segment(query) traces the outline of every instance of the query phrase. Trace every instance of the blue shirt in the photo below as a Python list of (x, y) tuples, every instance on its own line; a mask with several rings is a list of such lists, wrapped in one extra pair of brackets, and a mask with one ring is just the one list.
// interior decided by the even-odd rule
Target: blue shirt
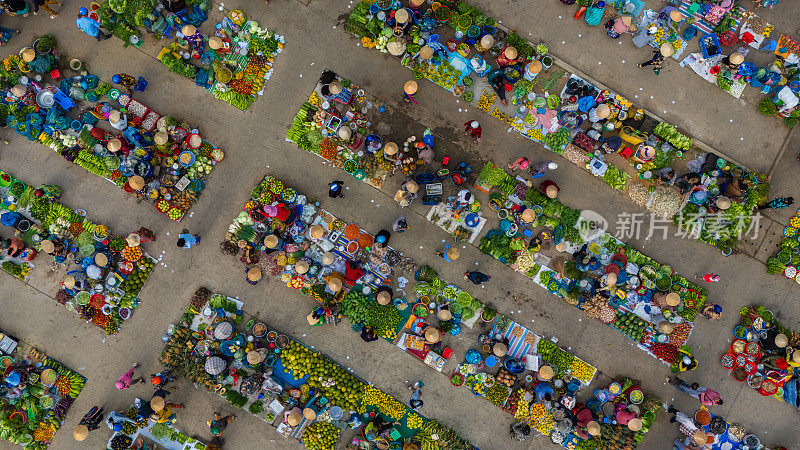
[(191, 246), (196, 244), (197, 242), (196, 238), (191, 234), (180, 234), (178, 239), (183, 239), (185, 242), (183, 248), (186, 249), (190, 248)]
[(547, 394), (553, 395), (554, 391), (552, 387), (546, 382), (540, 382), (535, 386), (534, 391), (536, 393), (539, 400), (543, 400), (544, 396)]
[(98, 34), (100, 26), (98, 22), (88, 17), (81, 17), (76, 20), (76, 26), (87, 34), (94, 37)]

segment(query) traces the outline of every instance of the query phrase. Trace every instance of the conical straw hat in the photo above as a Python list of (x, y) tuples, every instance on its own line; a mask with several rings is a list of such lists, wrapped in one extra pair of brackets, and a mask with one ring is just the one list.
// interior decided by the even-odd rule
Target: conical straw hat
[(676, 9), (677, 10), (672, 10), (670, 13), (670, 19), (675, 22), (679, 22), (682, 21), (682, 14)]
[(555, 374), (552, 368), (548, 365), (544, 365), (539, 368), (538, 375), (538, 377), (543, 380), (549, 380), (553, 378)]
[(145, 183), (144, 179), (140, 176), (139, 175), (135, 175), (131, 177), (130, 177), (128, 182), (131, 188), (135, 190), (140, 190), (144, 187)]
[(67, 275), (64, 280), (63, 284), (65, 288), (70, 289), (74, 287), (75, 285), (75, 280), (73, 276), (69, 275)]
[(399, 24), (404, 24), (409, 21), (409, 16), (408, 12), (404, 9), (400, 9), (395, 12), (395, 17), (394, 15), (395, 21)]
[(115, 153), (121, 150), (122, 144), (119, 138), (113, 138), (108, 141), (107, 149), (112, 153)]
[(163, 410), (165, 406), (165, 402), (164, 398), (159, 396), (154, 396), (150, 402), (151, 407), (155, 412), (159, 412)]
[(630, 16), (623, 16), (621, 20), (622, 20), (623, 24), (627, 25), (625, 26), (629, 26), (632, 24), (632, 20)]
[(287, 421), (288, 425), (294, 427), (300, 424), (300, 423), (302, 419), (303, 415), (300, 409), (298, 408), (294, 408), (290, 413), (288, 417), (287, 416)]
[(42, 250), (46, 253), (50, 254), (54, 252), (55, 248), (55, 246), (51, 240), (43, 240), (40, 245)]
[(303, 415), (307, 420), (312, 421), (316, 418), (317, 414), (316, 413), (313, 409), (309, 408), (305, 408), (303, 411)]
[(377, 302), (382, 305), (387, 305), (391, 303), (391, 296), (388, 292), (381, 290), (377, 295)]
[(323, 237), (325, 233), (324, 229), (321, 225), (317, 224), (317, 225), (312, 226), (309, 233), (311, 237), (315, 239), (319, 239)]
[(413, 194), (417, 193), (419, 188), (418, 184), (414, 181), (413, 180), (409, 180), (409, 181), (405, 183), (405, 188), (409, 193)]
[(601, 104), (599, 105), (598, 105), (595, 112), (599, 118), (604, 119), (610, 116), (610, 107), (606, 104)]
[(674, 49), (671, 43), (665, 43), (661, 45), (660, 49), (660, 53), (665, 57), (669, 57), (673, 55), (674, 53)]
[(639, 431), (642, 427), (642, 423), (641, 419), (637, 418), (634, 418), (629, 420), (627, 425), (630, 430), (633, 431)]
[(732, 64), (740, 64), (744, 61), (744, 57), (741, 53), (735, 52), (730, 55), (730, 60)]
[(456, 260), (460, 257), (460, 252), (457, 248), (453, 247), (452, 247), (447, 250), (447, 255), (448, 259), (452, 260)]
[(452, 314), (449, 310), (445, 309), (443, 309), (438, 312), (438, 318), (443, 321), (448, 321), (452, 319)]
[(269, 248), (271, 249), (276, 248), (279, 242), (278, 237), (273, 234), (268, 234), (263, 240), (264, 245)]
[(587, 425), (587, 431), (589, 435), (594, 436), (599, 436), (601, 432), (601, 428), (598, 422), (594, 421), (590, 421)]
[(342, 288), (342, 283), (340, 279), (338, 278), (332, 278), (327, 282), (327, 286), (333, 293), (339, 292)]
[(494, 37), (491, 35), (487, 35), (482, 36), (480, 43), (481, 47), (485, 49), (489, 49), (494, 45), (495, 41)]
[(554, 199), (557, 197), (558, 193), (558, 188), (552, 185), (549, 185), (546, 189), (545, 193), (548, 198)]
[(420, 49), (420, 53), (419, 54), (420, 58), (424, 60), (428, 60), (432, 58), (433, 54), (433, 51), (431, 47), (427, 45), (425, 45)]
[(128, 246), (133, 247), (139, 246), (141, 242), (141, 238), (138, 234), (132, 233), (126, 237), (126, 242)]
[(667, 293), (666, 300), (665, 298), (667, 305), (672, 306), (674, 307), (679, 305), (681, 300), (681, 299), (678, 293), (672, 292), (668, 294)]
[(342, 86), (338, 80), (334, 80), (328, 85), (329, 91), (330, 93), (334, 95), (340, 94), (342, 90)]
[(181, 30), (182, 34), (185, 36), (191, 36), (195, 34), (196, 34), (197, 30), (195, 26), (187, 24), (188, 25), (183, 26)]
[(307, 261), (303, 260), (301, 260), (296, 263), (294, 267), (296, 272), (301, 275), (307, 273), (309, 269), (309, 265)]
[(497, 343), (493, 345), (492, 352), (495, 356), (500, 357), (506, 356), (508, 348), (505, 344), (501, 343)]
[(536, 74), (540, 73), (543, 68), (543, 66), (541, 62), (537, 60), (532, 60), (528, 65), (528, 71), (534, 74)]
[(22, 58), (25, 62), (32, 62), (35, 58), (36, 55), (34, 50), (30, 48), (26, 48), (21, 52)]
[(425, 332), (425, 339), (429, 342), (433, 342), (433, 343), (441, 341), (441, 332), (437, 327), (429, 326)]
[(504, 52), (504, 56), (508, 59), (512, 60), (517, 58), (518, 54), (518, 52), (516, 48), (512, 46), (509, 46), (505, 48)]
[(75, 440), (78, 441), (84, 441), (88, 435), (89, 430), (87, 426), (85, 425), (78, 425), (74, 430), (73, 435)]
[(214, 36), (210, 38), (209, 39), (209, 47), (212, 49), (217, 50), (223, 47), (224, 44), (221, 38)]
[(255, 282), (259, 281), (262, 277), (262, 272), (260, 268), (256, 267), (253, 267), (248, 270), (247, 275), (248, 279), (251, 281)]
[(398, 150), (398, 145), (395, 143), (390, 141), (385, 144), (383, 150), (385, 155), (391, 156), (397, 154)]
[(322, 256), (322, 263), (325, 265), (329, 265), (333, 263), (335, 261), (335, 257), (333, 253), (329, 252), (325, 252)]
[(168, 135), (166, 132), (162, 131), (157, 131), (159, 132), (156, 132), (154, 137), (154, 141), (156, 145), (163, 145), (167, 143), (168, 141)]
[(97, 253), (94, 258), (95, 260), (96, 265), (101, 266), (99, 267), (104, 267), (108, 265), (108, 259), (106, 255), (102, 253)]
[(410, 80), (406, 82), (404, 86), (404, 90), (406, 94), (412, 95), (417, 92), (418, 88), (417, 82), (413, 80)]

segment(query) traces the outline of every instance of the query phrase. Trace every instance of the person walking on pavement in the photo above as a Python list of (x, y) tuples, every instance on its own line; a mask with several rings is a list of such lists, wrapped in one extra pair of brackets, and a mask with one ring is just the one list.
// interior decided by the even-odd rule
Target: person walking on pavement
[(391, 234), (386, 230), (381, 229), (375, 236), (375, 243), (381, 247), (382, 248), (383, 248), (387, 247)]
[(679, 390), (691, 396), (700, 400), (703, 405), (707, 406), (720, 405), (724, 403), (719, 393), (709, 388), (702, 387), (697, 383), (688, 384), (683, 380), (677, 377), (673, 380), (668, 377), (666, 377), (667, 383)]
[(329, 192), (328, 194), (330, 198), (344, 198), (343, 191), (343, 181), (337, 181), (333, 181), (329, 183)]
[(720, 305), (716, 304), (711, 305), (706, 305), (703, 309), (701, 313), (703, 316), (709, 320), (717, 320), (721, 318), (722, 309)]
[(179, 248), (188, 249), (195, 245), (199, 244), (201, 237), (197, 234), (191, 234), (188, 229), (184, 228), (181, 232), (177, 241), (177, 245)]
[(763, 205), (758, 207), (758, 210), (771, 209), (781, 209), (789, 206), (794, 203), (793, 197), (779, 197), (768, 202)]
[(671, 404), (666, 411), (674, 416), (668, 420), (672, 423), (678, 422), (680, 425), (682, 433), (688, 436), (692, 436), (695, 431), (699, 428), (697, 423), (691, 417), (684, 413), (674, 408)]
[(404, 95), (403, 100), (407, 103), (413, 102), (414, 104), (418, 104), (413, 95), (417, 92), (418, 88), (416, 81), (412, 80), (406, 82), (404, 86)]
[(424, 404), (421, 398), (421, 390), (423, 386), (424, 388), (424, 384), (421, 380), (408, 387), (409, 390), (412, 391), (411, 398), (409, 404), (413, 411), (418, 411)]
[(393, 224), (392, 227), (393, 230), (398, 233), (402, 233), (406, 231), (409, 227), (406, 221), (406, 216), (404, 215), (400, 215)]
[[(159, 390), (163, 388), (177, 379), (169, 368), (158, 373), (151, 375), (151, 383), (155, 389)], [(178, 388), (177, 386), (171, 389), (176, 391)]]
[(528, 158), (524, 157), (520, 157), (512, 163), (508, 165), (508, 169), (513, 171), (517, 169), (518, 168), (522, 170), (527, 170), (531, 162)]
[(58, 12), (52, 9), (49, 5), (58, 5), (59, 7), (63, 6), (63, 2), (56, 0), (33, 0), (33, 7), (34, 5), (33, 14), (36, 15), (40, 7), (51, 14), (51, 19), (58, 17)]
[(672, 44), (664, 43), (660, 48), (653, 51), (653, 57), (649, 60), (637, 65), (641, 68), (647, 66), (652, 66), (655, 74), (659, 75), (664, 63), (665, 59), (673, 54), (674, 50)]
[(704, 274), (700, 274), (696, 275), (696, 279), (701, 279), (706, 282), (708, 283), (712, 283), (720, 281), (721, 278), (720, 275), (712, 273), (708, 273)]
[(88, 35), (93, 37), (99, 41), (105, 40), (111, 37), (113, 35), (104, 33), (100, 29), (100, 24), (96, 21), (88, 16), (89, 13), (87, 8), (81, 7), (78, 13), (78, 17), (76, 21), (76, 26)]
[(218, 412), (214, 412), (214, 419), (207, 422), (210, 428), (212, 436), (217, 437), (221, 436), (222, 433), (232, 421), (238, 417), (236, 415), (230, 414), (224, 417), (219, 414)]
[(469, 136), (477, 143), (481, 143), (481, 138), (482, 130), (480, 126), (478, 121), (473, 120), (465, 122), (465, 127), (464, 134)]
[(0, 3), (0, 8), (4, 10), (9, 16), (20, 15), (26, 18), (30, 13), (30, 7), (28, 3), (24, 0), (2, 0)]
[(85, 414), (74, 431), (74, 437), (78, 442), (85, 440), (89, 432), (98, 429), (100, 424), (103, 420), (104, 416), (102, 407), (95, 406), (90, 409), (90, 411)]
[(481, 285), (486, 281), (490, 280), (491, 276), (490, 276), (478, 271), (470, 271), (464, 273), (464, 279), (470, 281), (476, 285)]
[(138, 362), (133, 364), (132, 368), (120, 377), (118, 381), (116, 381), (115, 386), (118, 390), (124, 390), (128, 389), (132, 385), (140, 383), (144, 383), (144, 378), (140, 377), (135, 379), (133, 378), (135, 370), (141, 365)]

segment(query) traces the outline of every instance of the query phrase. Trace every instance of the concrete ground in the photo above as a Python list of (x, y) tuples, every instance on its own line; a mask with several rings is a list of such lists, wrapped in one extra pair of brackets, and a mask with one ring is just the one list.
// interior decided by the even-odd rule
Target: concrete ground
[[(425, 380), (423, 414), (458, 430), (482, 449), (553, 448), (546, 438), (533, 438), (523, 445), (510, 443), (506, 429), (512, 418), (464, 390), (451, 387), (448, 379), (383, 341), (365, 345), (347, 326), (309, 328), (304, 318), (314, 302), (270, 279), (253, 286), (245, 283), (241, 264), (220, 253), (217, 246), (254, 186), (266, 173), (274, 174), (307, 195), (319, 197), (324, 208), (371, 231), (388, 226), (401, 211), (391, 198), (402, 179), (390, 178), (380, 192), (363, 183), (347, 181), (347, 197), (333, 201), (324, 195), (329, 180), (341, 179), (342, 173), (284, 140), (285, 131), (324, 68), (331, 68), (389, 102), (388, 134), (402, 138), (432, 126), (442, 150), (457, 160), (467, 158), (478, 169), (487, 158), (502, 164), (522, 155), (538, 160), (553, 157), (539, 146), (509, 135), (499, 123), (475, 111), (459, 111), (455, 99), (431, 83), (421, 81), (417, 107), (398, 102), (402, 85), (411, 75), (393, 59), (362, 48), (342, 29), (350, 0), (258, 3), (229, 0), (225, 8), (243, 7), (252, 18), (286, 36), (286, 45), (262, 97), (245, 113), (214, 99), (188, 80), (170, 73), (154, 58), (160, 46), (148, 40), (141, 50), (123, 48), (116, 38), (99, 44), (75, 29), (73, 17), (79, 5), (67, 3), (57, 20), (44, 16), (4, 19), (3, 24), (23, 31), (0, 51), (3, 57), (46, 31), (57, 35), (61, 52), (87, 61), (91, 71), (106, 79), (120, 71), (146, 76), (151, 85), (138, 99), (157, 111), (179, 117), (197, 125), (203, 135), (226, 151), (227, 158), (216, 168), (192, 215), (179, 224), (169, 221), (149, 204), (137, 204), (120, 190), (38, 145), (3, 131), (12, 144), (0, 149), (0, 167), (29, 183), (56, 183), (65, 187), (62, 201), (121, 234), (145, 226), (155, 231), (159, 239), (146, 247), (151, 254), (165, 256), (142, 292), (140, 306), (118, 335), (108, 338), (100, 328), (86, 324), (52, 300), (60, 280), (41, 259), (27, 285), (0, 275), (0, 328), (35, 345), (88, 377), (88, 382), (53, 444), (53, 448), (79, 448), (70, 433), (84, 412), (97, 403), (108, 410), (128, 408), (134, 396), (150, 396), (150, 388), (139, 385), (120, 393), (112, 384), (134, 361), (142, 361), (144, 375), (156, 372), (165, 329), (180, 316), (195, 289), (201, 286), (244, 300), (247, 311), (319, 349), (400, 400), (407, 401), (406, 380)], [(759, 116), (751, 98), (742, 103), (671, 62), (658, 78), (631, 65), (646, 58), (650, 51), (612, 42), (602, 31), (571, 20), (572, 9), (555, 0), (523, 3), (485, 2), (481, 5), (509, 26), (547, 42), (555, 54), (631, 98), (638, 94), (645, 106), (753, 168), (768, 170), (788, 133), (777, 121)], [(663, 383), (669, 369), (632, 345), (626, 337), (596, 322), (468, 245), (458, 263), (445, 266), (432, 253), (448, 236), (422, 218), (428, 210), (417, 203), (404, 210), (413, 230), (392, 237), (392, 245), (419, 262), (434, 264), (444, 277), (546, 336), (557, 336), (560, 343), (599, 368), (598, 384), (620, 374), (641, 378), (643, 387), (690, 414), (698, 405)], [(719, 366), (741, 306), (763, 302), (787, 326), (800, 330), (800, 315), (793, 300), (798, 286), (782, 277), (766, 275), (763, 265), (746, 253), (725, 258), (706, 244), (674, 238), (640, 238), (630, 240), (645, 253), (687, 275), (711, 271), (721, 274), (723, 282), (710, 286), (710, 300), (725, 307), (723, 320), (711, 324), (700, 318), (689, 342), (702, 365), (684, 378), (718, 390), (727, 401), (713, 410), (757, 433), (763, 441), (800, 449), (796, 433), (797, 413), (787, 404), (760, 395), (734, 380)], [(563, 160), (553, 178), (561, 187), (564, 204), (601, 213), (614, 226), (619, 212), (641, 212), (627, 198)], [(177, 428), (205, 439), (209, 437), (205, 421), (215, 412), (232, 412), (225, 401), (183, 382), (174, 397), (188, 407), (179, 413)], [(225, 431), (229, 448), (300, 448), (245, 412)], [(790, 196), (797, 189), (795, 155), (799, 140), (794, 136), (773, 177), (773, 194)], [(668, 449), (680, 432), (662, 416), (639, 448)], [(480, 328), (450, 340), (455, 353), (444, 369), (449, 373), (473, 345)], [(472, 117), (482, 120), (484, 139), (478, 147), (460, 136), (460, 125)], [(459, 274), (473, 266), (494, 275), (485, 290), (465, 285)], [(175, 249), (174, 238), (183, 226), (203, 236), (203, 243), (189, 251)], [(103, 448), (111, 432), (100, 428), (81, 447)], [(798, 16), (786, 1), (775, 10), (775, 17)], [(791, 211), (768, 213), (782, 227)], [(762, 240), (757, 251), (771, 253), (777, 245)], [(221, 13), (214, 7), (211, 20), (200, 29), (207, 32)]]

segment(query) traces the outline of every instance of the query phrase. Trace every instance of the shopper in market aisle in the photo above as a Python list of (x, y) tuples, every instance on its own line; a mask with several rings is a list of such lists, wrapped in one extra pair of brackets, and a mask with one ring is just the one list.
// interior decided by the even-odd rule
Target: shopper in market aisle
[(547, 160), (536, 163), (531, 169), (530, 174), (534, 179), (544, 176), (549, 169), (550, 171), (558, 169), (558, 164), (552, 161)]
[(723, 401), (719, 393), (709, 388), (702, 387), (697, 383), (688, 384), (683, 380), (677, 377), (673, 380), (668, 377), (666, 379), (667, 383), (671, 385), (680, 391), (700, 400), (704, 406), (722, 405)]
[(51, 14), (51, 19), (58, 17), (58, 12), (52, 9), (49, 5), (58, 5), (59, 7), (63, 6), (63, 2), (56, 0), (33, 0), (33, 7), (34, 5), (33, 13), (35, 16), (40, 8)]
[(707, 273), (703, 274), (698, 274), (696, 275), (696, 279), (701, 279), (706, 282), (709, 283), (714, 283), (720, 281), (721, 278), (720, 275), (712, 273)]
[(120, 377), (118, 381), (116, 381), (115, 386), (118, 390), (126, 390), (131, 386), (140, 383), (144, 383), (145, 379), (141, 377), (134, 379), (134, 373), (136, 369), (141, 365), (138, 362), (133, 364), (132, 368)]
[(717, 304), (710, 304), (705, 306), (700, 314), (709, 320), (717, 320), (721, 318), (722, 311), (722, 307)]
[(665, 59), (671, 56), (674, 52), (672, 45), (668, 43), (663, 43), (660, 48), (653, 51), (653, 57), (649, 60), (637, 65), (641, 68), (647, 66), (652, 66), (655, 74), (659, 75), (664, 63)]
[(343, 191), (343, 181), (336, 180), (329, 183), (329, 192), (328, 194), (330, 198), (344, 198)]
[(418, 88), (417, 81), (411, 80), (406, 82), (404, 86), (404, 101), (408, 103), (413, 102), (414, 104), (418, 104), (413, 95), (417, 92)]
[(693, 436), (695, 432), (699, 429), (698, 425), (696, 421), (686, 414), (674, 408), (672, 404), (667, 408), (667, 412), (674, 416), (668, 420), (672, 423), (678, 422), (680, 425), (680, 431), (687, 436)]
[(508, 169), (512, 171), (519, 169), (524, 171), (527, 170), (531, 162), (528, 158), (524, 157), (520, 157), (512, 163), (508, 165)]
[(104, 411), (102, 407), (95, 406), (90, 409), (90, 411), (85, 414), (74, 431), (73, 436), (77, 441), (81, 441), (85, 440), (89, 432), (93, 431), (99, 428), (100, 423), (103, 421), (104, 415)]
[(759, 210), (770, 209), (782, 209), (792, 205), (794, 202), (793, 197), (780, 197), (772, 200), (758, 207)]
[(177, 241), (177, 246), (184, 249), (188, 249), (195, 245), (199, 244), (201, 237), (197, 234), (191, 234), (188, 229), (184, 228), (181, 232)]
[(212, 421), (208, 421), (207, 424), (209, 425), (212, 436), (219, 437), (231, 422), (237, 418), (237, 416), (233, 414), (230, 414), (224, 417), (219, 414), (218, 412), (214, 412), (214, 418)]
[(88, 16), (89, 13), (87, 8), (81, 7), (78, 13), (78, 17), (76, 21), (76, 26), (87, 34), (93, 37), (99, 41), (105, 40), (111, 37), (113, 35), (104, 33), (100, 29), (100, 24), (96, 21)]
[(383, 248), (387, 247), (391, 234), (386, 230), (381, 229), (375, 236), (375, 243), (378, 245), (382, 248)]
[(482, 130), (478, 121), (474, 120), (468, 121), (464, 124), (465, 127), (464, 134), (469, 136), (473, 139), (475, 143), (480, 143), (481, 141)]
[(421, 390), (424, 385), (424, 383), (420, 380), (407, 388), (412, 392), (409, 404), (414, 411), (418, 411), (422, 407), (424, 403), (421, 398)]
[(393, 224), (392, 227), (393, 230), (398, 233), (402, 233), (408, 230), (410, 228), (409, 227), (406, 221), (406, 216), (404, 215), (400, 215)]
[[(171, 383), (177, 380), (173, 373), (169, 368), (160, 372), (151, 375), (151, 383), (156, 390), (161, 389)], [(177, 390), (179, 387), (173, 387), (172, 390)]]
[(481, 285), (485, 282), (490, 280), (492, 276), (490, 276), (478, 271), (469, 271), (464, 273), (464, 279), (470, 281), (476, 285)]

